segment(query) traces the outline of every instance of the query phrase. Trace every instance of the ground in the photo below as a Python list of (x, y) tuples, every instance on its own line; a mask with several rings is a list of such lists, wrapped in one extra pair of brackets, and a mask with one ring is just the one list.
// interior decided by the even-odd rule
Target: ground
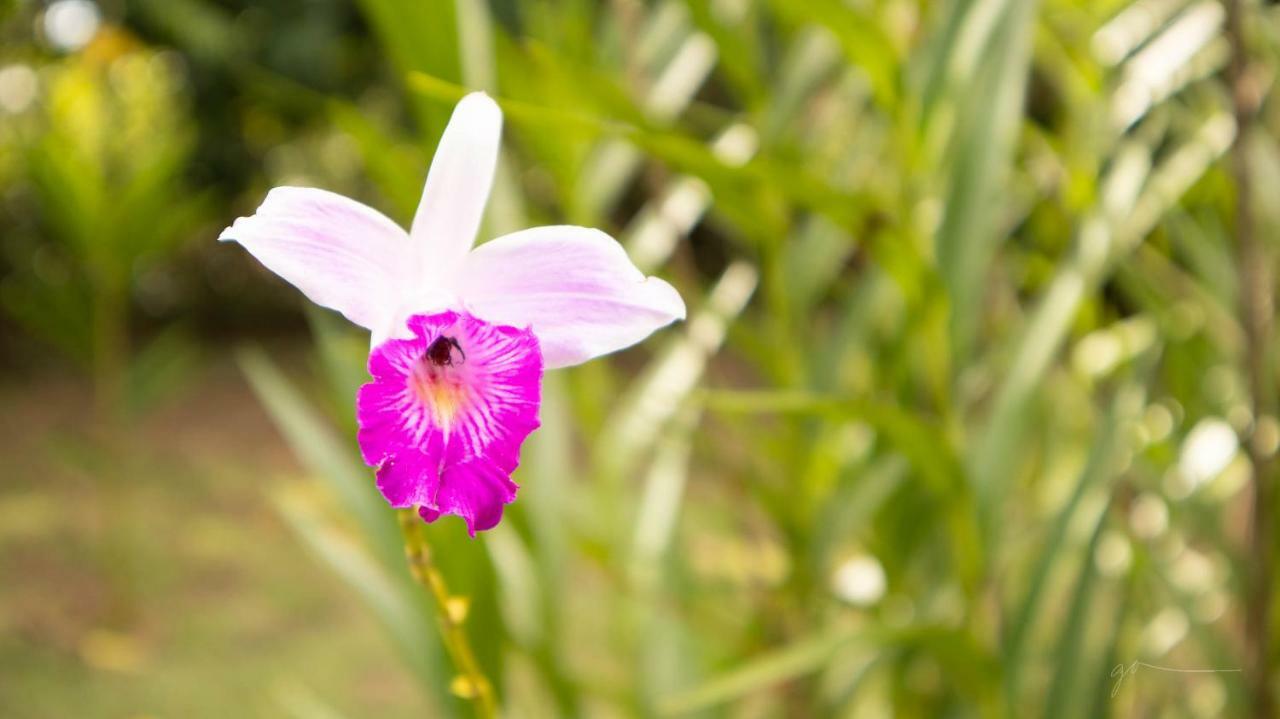
[(300, 471), (231, 362), (211, 362), (186, 389), (135, 423), (117, 425), (109, 442), (94, 439), (87, 385), (69, 374), (11, 378), (0, 389), (0, 716), (12, 719), (55, 717), (391, 717), (421, 715), (422, 698), (383, 632), (343, 584), (312, 560), (273, 510), (266, 489), (297, 476)]

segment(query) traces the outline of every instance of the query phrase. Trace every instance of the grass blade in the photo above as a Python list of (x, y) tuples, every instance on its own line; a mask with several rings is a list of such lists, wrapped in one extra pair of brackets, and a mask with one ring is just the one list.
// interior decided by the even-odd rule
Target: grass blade
[(238, 361), (251, 386), (296, 455), (314, 476), (323, 481), (344, 509), (354, 517), (378, 550), (378, 555), (390, 567), (404, 564), (394, 518), (376, 492), (371, 472), (356, 459), (353, 452), (342, 450), (351, 443), (339, 437), (322, 420), (300, 393), (260, 349), (242, 349), (238, 355)]
[(394, 578), (355, 541), (326, 518), (313, 498), (300, 491), (278, 491), (273, 498), (279, 511), (307, 548), (340, 577), (357, 593), (384, 625), (412, 668), (432, 695), (433, 704), (438, 710), (452, 715), (453, 700), (448, 690), (449, 669), (445, 667), (436, 629), (429, 619), (424, 596), (410, 590), (409, 583)]

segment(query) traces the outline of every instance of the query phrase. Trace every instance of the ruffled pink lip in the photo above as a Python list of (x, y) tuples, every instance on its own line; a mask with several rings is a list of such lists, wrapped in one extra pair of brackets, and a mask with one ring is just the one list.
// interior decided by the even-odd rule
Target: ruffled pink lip
[(391, 339), (374, 348), (369, 359), (370, 382), (361, 387), (357, 396), (358, 439), (365, 462), (377, 468), (377, 487), (393, 507), (417, 507), (425, 521), (433, 521), (444, 513), (463, 517), (471, 534), (493, 527), (501, 518), (504, 505), (514, 500), (518, 486), (509, 477), (518, 465), (520, 445), (539, 424), (540, 386), (543, 367), (539, 342), (531, 331), (487, 323), (466, 313), (448, 311), (430, 315), (416, 315), (407, 320), (408, 338)]

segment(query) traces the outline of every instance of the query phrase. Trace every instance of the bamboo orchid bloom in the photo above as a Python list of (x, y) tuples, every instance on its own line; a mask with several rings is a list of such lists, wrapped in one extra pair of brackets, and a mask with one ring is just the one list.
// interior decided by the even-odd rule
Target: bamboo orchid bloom
[(393, 507), (416, 507), (426, 522), (448, 513), (463, 517), (471, 534), (495, 526), (517, 489), (509, 477), (517, 466), (520, 444), (537, 426), (542, 370), (570, 366), (631, 345), (686, 314), (679, 294), (663, 280), (642, 275), (616, 241), (599, 230), (570, 226), (539, 227), (508, 234), (472, 249), (496, 167), (502, 119), (498, 106), (486, 94), (474, 93), (460, 100), (439, 144), (415, 218), (408, 233), (379, 212), (349, 198), (318, 189), (283, 187), (272, 189), (253, 216), (238, 219), (219, 239), (238, 242), (262, 263), (320, 305), (336, 310), (372, 333), (369, 367), (372, 378), (357, 394), (358, 439), (365, 462), (376, 468), (378, 489)]

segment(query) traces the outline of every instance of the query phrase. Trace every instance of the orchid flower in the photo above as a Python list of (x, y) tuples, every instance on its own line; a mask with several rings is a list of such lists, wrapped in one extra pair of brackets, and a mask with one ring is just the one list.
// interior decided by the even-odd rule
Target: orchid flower
[(538, 425), (542, 370), (571, 366), (635, 343), (686, 314), (679, 294), (663, 280), (642, 275), (616, 241), (601, 231), (575, 226), (538, 227), (508, 234), (472, 249), (495, 172), (503, 116), (489, 96), (476, 92), (460, 100), (439, 144), (415, 218), (407, 233), (380, 212), (346, 197), (318, 189), (279, 187), (270, 191), (254, 215), (238, 219), (219, 239), (238, 242), (266, 267), (302, 291), (312, 302), (337, 311), (372, 334), (368, 367), (373, 380), (360, 388), (356, 401), (359, 445), (365, 462), (376, 469), (377, 487), (393, 508), (415, 507), (426, 522), (446, 513), (463, 517), (471, 534), (495, 526), (518, 489), (510, 476), (517, 466), (521, 443)]

